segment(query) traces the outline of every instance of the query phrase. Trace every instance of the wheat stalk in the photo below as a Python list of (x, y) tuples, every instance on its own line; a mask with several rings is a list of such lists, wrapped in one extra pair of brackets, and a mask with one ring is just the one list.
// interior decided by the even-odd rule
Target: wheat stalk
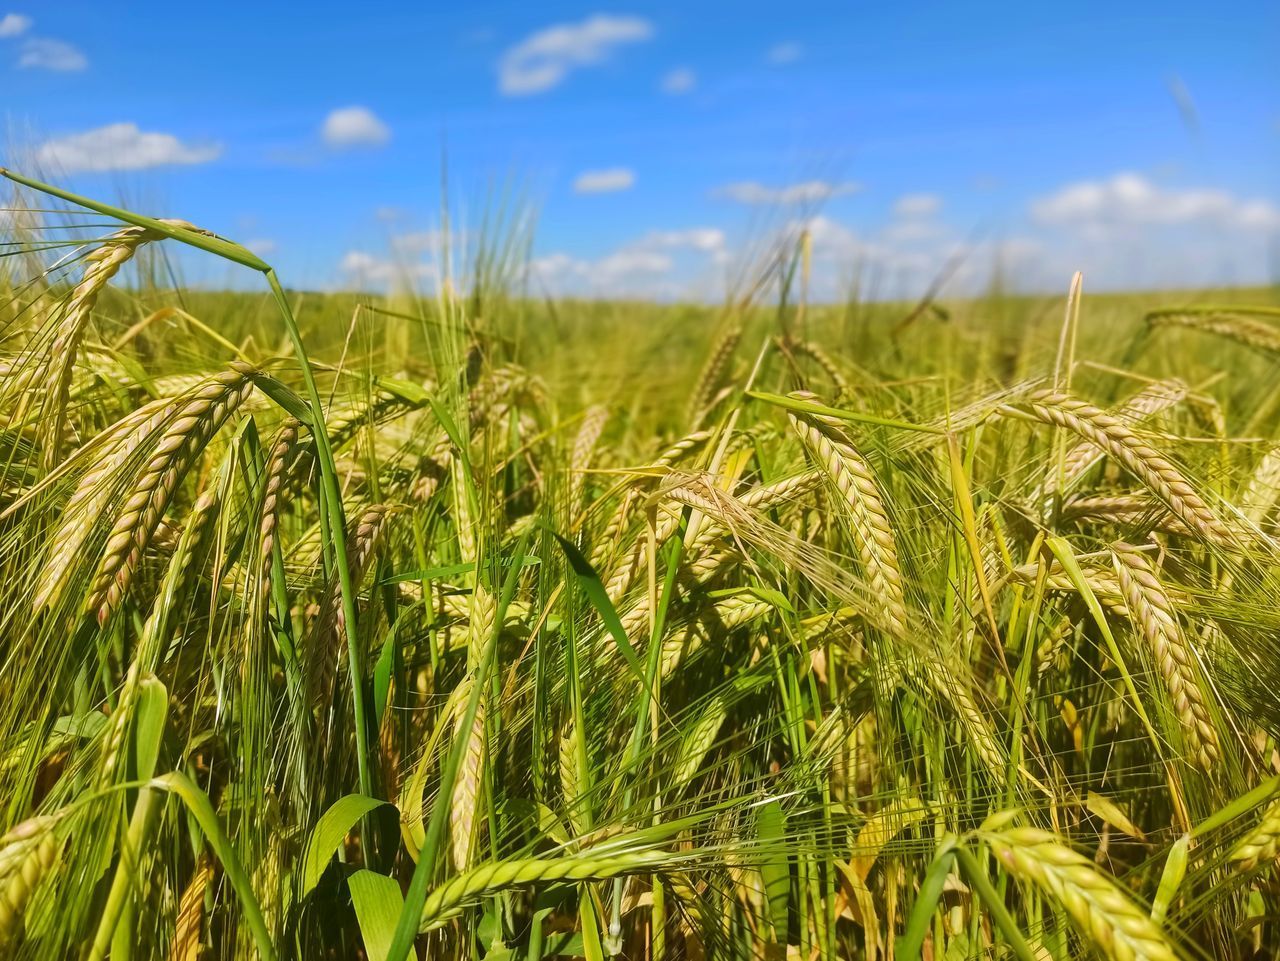
[(1193, 757), (1205, 771), (1211, 770), (1220, 756), (1219, 741), (1201, 684), (1196, 660), (1177, 621), (1172, 604), (1145, 554), (1135, 545), (1118, 542), (1111, 547), (1116, 571), (1129, 614), (1149, 646), (1182, 727)]

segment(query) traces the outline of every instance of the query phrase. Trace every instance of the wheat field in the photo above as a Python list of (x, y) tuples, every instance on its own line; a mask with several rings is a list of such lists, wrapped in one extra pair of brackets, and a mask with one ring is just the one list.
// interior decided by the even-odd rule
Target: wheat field
[[(519, 251), (498, 239), (471, 252), (463, 280), (430, 296), (330, 297), (290, 292), (255, 254), (181, 221), (158, 221), (9, 175), (25, 186), (0, 259), (0, 940), (12, 959), (719, 959), (1223, 959), (1280, 955), (1280, 667), (1280, 301), (1275, 290), (1093, 296), (1065, 271), (1063, 296), (1022, 298), (999, 291), (948, 304), (805, 303), (806, 238), (785, 238), (724, 306), (547, 301), (521, 287)], [(157, 279), (176, 248), (229, 261), (249, 277), (244, 293), (184, 291)]]

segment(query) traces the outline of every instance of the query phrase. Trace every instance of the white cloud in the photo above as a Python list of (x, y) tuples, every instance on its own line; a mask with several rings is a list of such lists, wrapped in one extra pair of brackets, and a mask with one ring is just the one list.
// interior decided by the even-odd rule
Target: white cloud
[(19, 36), (28, 30), (33, 25), (30, 17), (16, 13), (9, 13), (0, 18), (0, 38), (7, 38)]
[(248, 240), (243, 243), (244, 247), (253, 253), (260, 256), (267, 256), (274, 253), (278, 250), (278, 245), (276, 241), (266, 238), (256, 238)]
[(671, 70), (664, 75), (661, 82), (661, 89), (666, 93), (673, 95), (679, 95), (689, 93), (697, 87), (697, 75), (692, 69), (683, 67)]
[(558, 294), (671, 298), (708, 284), (707, 266), (720, 268), (728, 258), (724, 232), (716, 228), (698, 227), (680, 230), (651, 231), (606, 256), (593, 260), (577, 258), (562, 252), (545, 255), (530, 262), (530, 271), (539, 282)]
[(1280, 231), (1280, 206), (1263, 198), (1243, 198), (1228, 190), (1211, 187), (1173, 187), (1159, 184), (1140, 174), (1129, 172), (1068, 185), (1029, 204), (1029, 217), (1046, 249), (1045, 262), (1057, 265), (1059, 280), (1065, 271), (1080, 269), (1092, 289), (1131, 289), (1190, 288), (1264, 283), (1274, 278), (1273, 239)]
[(351, 106), (332, 110), (325, 119), (321, 131), (324, 142), (331, 147), (340, 148), (359, 146), (382, 146), (390, 140), (391, 134), (389, 127), (370, 110), (362, 106)]
[(790, 42), (775, 44), (767, 53), (766, 59), (770, 63), (776, 65), (785, 65), (797, 62), (802, 58), (804, 52), (802, 47), (798, 43)]
[(339, 264), (339, 271), (342, 276), (343, 286), (348, 289), (359, 289), (382, 288), (399, 284), (411, 285), (414, 281), (433, 278), (437, 275), (435, 265), (425, 262), (401, 262), (377, 256), (361, 250), (351, 250), (344, 255)]
[(942, 205), (941, 198), (934, 194), (922, 193), (901, 195), (895, 203), (893, 211), (896, 217), (907, 219), (912, 219), (932, 217), (938, 213)]
[(17, 63), (18, 68), (44, 69), (61, 72), (71, 72), (83, 70), (88, 66), (88, 60), (78, 48), (64, 41), (53, 39), (32, 37), (23, 42)]
[(728, 184), (715, 190), (714, 195), (745, 204), (811, 204), (854, 193), (861, 189), (861, 185), (850, 182), (831, 182), (819, 180), (813, 180), (777, 187), (770, 187), (755, 181), (745, 181)]
[(597, 14), (577, 23), (557, 24), (534, 33), (510, 48), (502, 56), (498, 64), (499, 88), (503, 94), (517, 96), (544, 92), (558, 86), (573, 68), (596, 64), (605, 61), (615, 48), (624, 44), (646, 41), (654, 35), (654, 28), (648, 20), (638, 17)]
[(634, 172), (627, 168), (612, 168), (584, 172), (577, 176), (572, 184), (574, 192), (580, 194), (592, 194), (623, 191), (630, 189), (634, 185), (635, 179)]
[(1268, 201), (1257, 199), (1244, 201), (1223, 190), (1210, 188), (1168, 189), (1154, 184), (1139, 174), (1121, 173), (1105, 180), (1085, 181), (1069, 185), (1048, 196), (1035, 201), (1031, 205), (1031, 217), (1040, 224), (1092, 227), (1211, 225), (1263, 231), (1280, 229), (1280, 209)]
[(122, 122), (47, 141), (35, 150), (36, 163), (70, 173), (88, 171), (136, 170), (168, 165), (190, 165), (210, 162), (222, 154), (222, 146), (215, 143), (184, 143), (172, 134), (156, 132), (144, 132), (134, 123)]
[(920, 243), (940, 239), (948, 234), (948, 228), (936, 220), (924, 218), (897, 220), (887, 225), (881, 233), (884, 240), (894, 243)]
[(726, 240), (724, 232), (717, 228), (702, 227), (679, 230), (650, 232), (641, 242), (654, 246), (666, 248), (688, 247), (703, 252), (716, 254), (725, 250)]
[(390, 249), (396, 254), (403, 257), (420, 257), (424, 255), (438, 256), (447, 249), (457, 252), (465, 251), (468, 238), (465, 232), (456, 230), (447, 233), (441, 229), (426, 229), (405, 232), (392, 235), (389, 239)]

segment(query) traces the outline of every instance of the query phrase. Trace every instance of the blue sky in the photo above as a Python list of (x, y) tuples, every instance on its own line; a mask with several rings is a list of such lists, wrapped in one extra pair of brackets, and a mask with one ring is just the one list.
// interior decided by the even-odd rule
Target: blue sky
[[(436, 275), (442, 165), (447, 157), (450, 203), (464, 231), (503, 185), (514, 185), (537, 217), (533, 277), (550, 292), (716, 297), (772, 232), (808, 223), (814, 236), (816, 290), (832, 297), (857, 276), (869, 291), (887, 296), (916, 291), (963, 249), (956, 287), (980, 284), (998, 259), (1014, 284), (1027, 289), (1060, 289), (1078, 267), (1092, 288), (1264, 281), (1280, 271), (1280, 11), (1274, 3), (872, 4), (838, 3), (454, 4), (397, 3), (105, 4), (64, 1), (0, 7), (0, 71), (7, 123), (5, 160), (81, 190), (186, 219), (258, 247), (296, 287), (377, 287), (405, 278), (428, 287)], [(227, 282), (216, 270), (201, 282)]]

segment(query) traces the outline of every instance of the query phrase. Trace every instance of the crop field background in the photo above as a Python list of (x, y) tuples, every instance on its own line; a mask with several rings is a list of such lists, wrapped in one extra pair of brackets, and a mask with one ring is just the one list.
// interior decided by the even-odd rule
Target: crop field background
[(0, 12), (0, 961), (1276, 961), (1280, 956), (1280, 81), (1275, 2), (1045, 5), (650, 0), (623, 11), (542, 4), (58, 2)]
[(4, 309), (2, 591), (4, 840), (0, 843), (0, 934), (13, 958), (689, 957), (1159, 959), (1274, 955), (1280, 780), (1276, 775), (1277, 507), (1280, 503), (1280, 305), (1270, 289), (1159, 296), (986, 297), (945, 305), (805, 304), (808, 240), (802, 234), (763, 267), (773, 302), (743, 297), (720, 309), (542, 301), (521, 295), (497, 245), (476, 250), (464, 296), (323, 299), (284, 291), (218, 295), (110, 286), (123, 265), (184, 243), (264, 269), (245, 249), (174, 223), (67, 206), (54, 225), (13, 236)]

